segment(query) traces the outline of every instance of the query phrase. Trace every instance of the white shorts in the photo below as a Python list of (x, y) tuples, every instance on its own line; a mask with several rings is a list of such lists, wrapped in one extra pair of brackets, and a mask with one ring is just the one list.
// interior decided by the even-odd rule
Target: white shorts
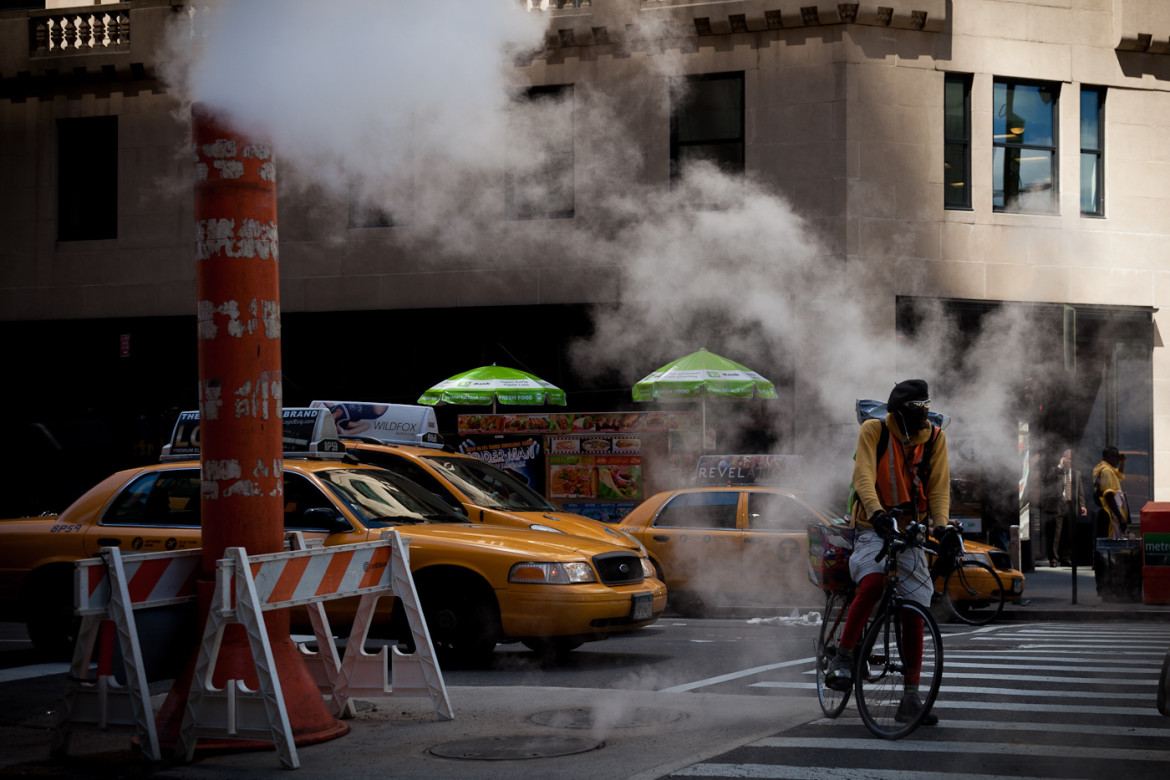
[[(933, 584), (929, 576), (929, 568), (924, 551), (920, 547), (899, 553), (898, 563), (900, 577), (898, 592), (904, 599), (917, 603), (925, 608), (929, 608), (933, 591)], [(882, 548), (884, 541), (871, 529), (858, 529), (854, 543), (854, 548), (849, 560), (850, 576), (856, 584), (866, 576), (873, 573), (884, 574), (886, 558), (879, 562), (874, 560)]]

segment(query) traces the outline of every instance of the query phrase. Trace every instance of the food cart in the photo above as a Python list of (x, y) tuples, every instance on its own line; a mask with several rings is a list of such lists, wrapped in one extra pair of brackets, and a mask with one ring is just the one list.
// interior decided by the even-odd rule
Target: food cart
[(652, 412), (606, 413), (472, 414), (458, 415), (459, 451), (485, 459), (522, 477), (560, 509), (607, 522), (617, 522), (645, 498), (657, 492), (691, 483), (700, 451), (699, 415), (694, 412)]

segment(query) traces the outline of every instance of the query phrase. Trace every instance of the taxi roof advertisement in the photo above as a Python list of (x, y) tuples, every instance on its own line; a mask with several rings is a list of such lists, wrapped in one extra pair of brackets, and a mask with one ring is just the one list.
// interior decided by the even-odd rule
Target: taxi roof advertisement
[(339, 433), (343, 436), (368, 436), (387, 442), (406, 443), (424, 446), (442, 446), (442, 438), (439, 434), (437, 420), (434, 410), (428, 406), (315, 400), (311, 403), (311, 407), (328, 409), (333, 415)]

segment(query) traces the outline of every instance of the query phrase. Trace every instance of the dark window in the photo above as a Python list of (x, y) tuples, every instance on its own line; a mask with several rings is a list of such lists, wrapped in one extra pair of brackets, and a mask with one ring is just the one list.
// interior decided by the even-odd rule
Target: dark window
[(351, 450), (363, 462), (379, 466), (410, 480), (434, 494), (438, 498), (460, 513), (466, 513), (466, 509), (453, 493), (438, 479), (421, 466), (405, 458), (372, 450)]
[(704, 529), (735, 529), (739, 493), (729, 491), (684, 493), (673, 498), (660, 511), (654, 522), (654, 527), (670, 527)]
[(1104, 88), (1082, 87), (1080, 107), (1080, 192), (1081, 214), (1092, 216), (1104, 216), (1103, 200), (1104, 177), (1103, 173), (1104, 133), (1104, 112), (1105, 92)]
[(993, 151), (993, 206), (996, 211), (1055, 214), (1058, 210), (1057, 106), (1060, 85), (997, 80), (994, 84)]
[(727, 173), (740, 174), (744, 172), (745, 162), (744, 76), (741, 72), (675, 78), (672, 82), (672, 102), (670, 142), (671, 177), (672, 183), (682, 177), (688, 165), (703, 161), (712, 163)]
[(808, 524), (815, 519), (813, 513), (791, 496), (783, 494), (755, 492), (748, 492), (748, 528), (752, 530), (791, 531), (807, 531)]
[(196, 469), (151, 472), (138, 478), (119, 493), (111, 505), (102, 521), (103, 525), (131, 525), (177, 527), (201, 527), (200, 504), (200, 476)]
[(351, 185), (348, 192), (348, 228), (355, 229), (391, 227), (408, 224), (410, 203), (413, 195), (412, 189), (407, 186), (389, 193), (375, 193), (357, 185)]
[(531, 87), (513, 107), (510, 116), (512, 131), (511, 157), (505, 179), (506, 214), (511, 219), (572, 218), (575, 213), (574, 190), (574, 126), (572, 85)]
[(945, 81), (944, 113), (945, 135), (944, 164), (944, 206), (949, 209), (971, 209), (971, 189), (970, 98), (971, 76), (962, 74), (947, 74)]
[(355, 200), (351, 196), (348, 206), (348, 228), (366, 228), (391, 227), (395, 224), (388, 212), (381, 207)]
[(116, 116), (97, 117), (57, 120), (57, 201), (57, 237), (60, 242), (117, 238), (118, 148), (118, 125)]
[[(318, 488), (301, 475), (285, 471), (284, 478), (284, 527), (289, 530), (308, 531), (329, 531), (329, 516), (339, 516), (331, 500)], [(325, 509), (330, 514), (318, 513), (308, 514), (311, 509)]]

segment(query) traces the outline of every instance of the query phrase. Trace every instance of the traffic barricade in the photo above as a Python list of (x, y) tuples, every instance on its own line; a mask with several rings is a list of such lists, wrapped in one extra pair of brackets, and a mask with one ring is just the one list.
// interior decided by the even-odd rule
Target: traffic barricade
[[(229, 548), (217, 565), (216, 582), (179, 735), (176, 756), (191, 760), (199, 737), (272, 741), (283, 766), (293, 768), (300, 766), (263, 617), (265, 611), (312, 605), (310, 616), (318, 646), (315, 656), (302, 648), (324, 694), (331, 696), (334, 714), (346, 712), (352, 697), (428, 695), (441, 718), (453, 717), (446, 691), (410, 573), (407, 550), (397, 532), (391, 531), (380, 541), (248, 556), (243, 548)], [(384, 647), (379, 654), (365, 654), (363, 646), (377, 599), (391, 595), (399, 597), (411, 629), (415, 651), (409, 654), (393, 651), (393, 666), (387, 671), (391, 656)], [(252, 691), (241, 680), (228, 680), (222, 689), (215, 688), (211, 679), (225, 626), (239, 622), (245, 628), (257, 674), (258, 689)], [(330, 628), (321, 601), (361, 596), (343, 660), (338, 661)]]
[[(162, 759), (149, 695), (147, 670), (144, 662), (135, 615), (135, 610), (193, 603), (201, 553), (199, 549), (122, 555), (117, 547), (103, 548), (98, 557), (77, 561), (74, 573), (75, 614), (82, 617), (60, 717), (54, 733), (52, 748), (54, 754), (67, 753), (72, 734), (80, 729), (132, 733), (139, 738), (143, 755), (154, 762)], [(115, 668), (115, 646), (120, 650), (121, 668)], [(125, 684), (118, 682), (124, 671)]]

